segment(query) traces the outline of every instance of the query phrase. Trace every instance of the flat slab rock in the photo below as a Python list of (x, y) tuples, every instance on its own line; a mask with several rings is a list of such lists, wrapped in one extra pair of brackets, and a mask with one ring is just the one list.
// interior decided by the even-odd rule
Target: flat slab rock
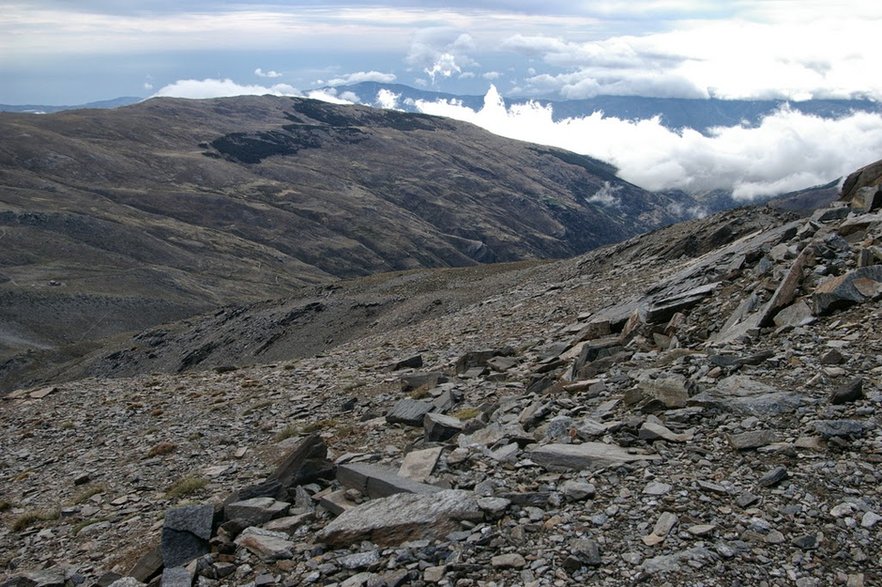
[(316, 535), (318, 540), (334, 546), (345, 546), (364, 540), (383, 546), (397, 545), (407, 541), (440, 539), (452, 532), (460, 529), (460, 520), (479, 521), (484, 517), (473, 492), (461, 490), (444, 490), (430, 495), (400, 494), (373, 500), (344, 512)]
[(654, 461), (662, 459), (659, 455), (648, 453), (642, 450), (625, 448), (615, 445), (596, 442), (587, 442), (579, 444), (550, 444), (538, 447), (529, 452), (529, 458), (536, 463), (550, 469), (578, 469), (597, 468), (642, 461)]

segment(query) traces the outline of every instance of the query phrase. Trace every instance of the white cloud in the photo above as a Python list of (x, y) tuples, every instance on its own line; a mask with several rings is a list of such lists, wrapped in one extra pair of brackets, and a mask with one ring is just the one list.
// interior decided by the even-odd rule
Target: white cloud
[(882, 54), (875, 45), (874, 34), (882, 23), (882, 11), (872, 17), (846, 10), (833, 11), (828, 4), (822, 17), (816, 7), (807, 9), (819, 13), (816, 20), (805, 18), (802, 8), (783, 12), (780, 3), (769, 2), (770, 7), (761, 13), (762, 21), (755, 20), (747, 10), (743, 16), (721, 20), (679, 21), (672, 30), (635, 35), (622, 35), (584, 42), (577, 42), (540, 35), (514, 35), (505, 40), (501, 47), (535, 59), (541, 58), (551, 69), (528, 78), (526, 92), (557, 92), (565, 98), (584, 98), (602, 94), (615, 95), (635, 94), (662, 97), (713, 97), (725, 99), (788, 99), (874, 97), (882, 100), (882, 79), (865, 74), (882, 68)]
[(878, 159), (882, 149), (882, 114), (858, 113), (836, 120), (810, 116), (784, 108), (767, 117), (755, 128), (737, 126), (712, 129), (706, 136), (694, 130), (672, 131), (664, 127), (658, 119), (628, 121), (607, 117), (598, 112), (586, 117), (554, 122), (551, 109), (532, 102), (506, 108), (496, 88), (491, 86), (482, 109), (476, 112), (458, 103), (417, 101), (416, 106), (422, 112), (468, 121), (502, 136), (559, 147), (607, 161), (617, 166), (621, 177), (649, 190), (680, 189), (694, 193), (715, 189), (731, 190), (736, 198), (746, 199), (800, 189), (825, 183)]
[(394, 82), (397, 78), (395, 74), (389, 73), (384, 73), (376, 71), (363, 72), (356, 72), (344, 75), (325, 81), (318, 80), (316, 83), (332, 86), (353, 84), (363, 82), (370, 82), (389, 83)]
[(468, 55), (476, 49), (476, 44), (471, 35), (448, 28), (433, 28), (420, 31), (415, 35), (405, 61), (411, 65), (421, 67), (434, 84), (437, 77), (449, 78), (455, 74), (463, 74), (464, 68), (476, 66), (477, 62)]
[(385, 109), (396, 109), (401, 96), (387, 89), (383, 88), (378, 91), (375, 103)]
[(450, 53), (442, 53), (437, 59), (435, 63), (430, 67), (425, 68), (424, 71), (431, 79), (433, 84), (438, 76), (449, 78), (455, 73), (461, 73), (462, 69), (456, 62), (456, 57)]
[[(339, 96), (337, 94), (335, 89), (331, 88), (332, 89), (312, 90), (307, 93), (306, 97), (331, 103), (341, 105), (350, 105), (359, 101), (357, 96), (356, 96), (350, 92), (346, 92)], [(354, 100), (347, 99), (350, 97), (354, 98)]]
[(149, 91), (150, 90), (151, 90), (155, 87), (149, 82), (144, 82), (143, 85), (144, 89)]
[(483, 73), (481, 77), (484, 79), (492, 81), (500, 78), (502, 74), (500, 73), (502, 72), (494, 71), (490, 71)]
[(212, 98), (245, 95), (265, 95), (288, 96), (298, 96), (302, 95), (298, 90), (287, 84), (278, 84), (268, 87), (256, 85), (241, 85), (229, 79), (214, 79), (197, 80), (193, 79), (179, 80), (163, 87), (155, 93), (152, 97), (174, 97), (196, 99)]
[(254, 74), (259, 77), (268, 78), (277, 78), (282, 77), (282, 74), (273, 70), (264, 71), (262, 68), (257, 68), (254, 70)]

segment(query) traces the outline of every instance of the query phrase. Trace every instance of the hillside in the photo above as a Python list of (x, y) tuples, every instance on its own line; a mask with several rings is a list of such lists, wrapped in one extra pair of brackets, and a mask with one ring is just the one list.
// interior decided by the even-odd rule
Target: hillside
[[(852, 205), (821, 209), (807, 219), (769, 208), (744, 208), (662, 229), (570, 260), (410, 272), (355, 280), (326, 293), (326, 306), (389, 298), (351, 339), (304, 358), (237, 367), (232, 345), (217, 369), (89, 379), (15, 392), (2, 401), (0, 482), (0, 560), (11, 585), (136, 584), (293, 585), (523, 584), (528, 585), (873, 585), (882, 580), (882, 472), (880, 305), (882, 223), (878, 177), (855, 176)], [(201, 329), (236, 339), (251, 323), (251, 344), (266, 344), (268, 354), (294, 342), (266, 329), (269, 302), (191, 321), (154, 340), (160, 358), (165, 344), (183, 352), (203, 344), (187, 337)], [(392, 301), (415, 291), (414, 306)]]
[(287, 296), (308, 296), (297, 289), (380, 272), (571, 256), (680, 219), (672, 210), (683, 210), (689, 203), (650, 193), (618, 179), (610, 165), (556, 149), (502, 139), (470, 125), (433, 117), (298, 99), (265, 96), (195, 101), (162, 98), (112, 110), (81, 110), (48, 115), (0, 114), (0, 253), (0, 386), (7, 389), (26, 379), (29, 369), (63, 362), (94, 349), (96, 340), (139, 330), (230, 304)]

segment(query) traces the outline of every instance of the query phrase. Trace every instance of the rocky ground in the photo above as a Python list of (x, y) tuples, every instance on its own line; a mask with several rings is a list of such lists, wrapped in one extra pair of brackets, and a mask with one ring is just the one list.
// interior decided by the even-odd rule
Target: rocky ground
[(882, 585), (882, 341), (879, 337), (882, 285), (882, 217), (865, 201), (819, 211), (810, 219), (795, 219), (767, 209), (745, 209), (669, 228), (568, 261), (525, 268), (475, 301), (432, 318), (365, 335), (312, 358), (266, 366), (116, 379), (88, 379), (47, 388), (22, 390), (3, 398), (0, 438), (0, 559), (7, 585), (115, 584), (218, 585), (752, 585)]

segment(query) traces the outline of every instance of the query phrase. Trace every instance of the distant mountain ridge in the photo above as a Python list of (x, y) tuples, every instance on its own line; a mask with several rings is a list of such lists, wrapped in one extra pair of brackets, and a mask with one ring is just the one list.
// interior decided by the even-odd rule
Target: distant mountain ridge
[(111, 109), (134, 104), (143, 101), (144, 98), (128, 96), (92, 102), (78, 105), (36, 105), (32, 104), (24, 105), (18, 105), (0, 104), (0, 112), (31, 113), (45, 114), (70, 110), (89, 109)]
[[(800, 101), (772, 100), (741, 100), (658, 98), (634, 96), (597, 96), (593, 98), (574, 100), (538, 99), (532, 101), (553, 108), (553, 120), (588, 116), (601, 110), (606, 116), (629, 120), (649, 119), (659, 115), (662, 124), (671, 129), (689, 128), (703, 132), (714, 126), (756, 125), (766, 116), (787, 105), (796, 111), (825, 118), (838, 118), (856, 111), (869, 112), (882, 112), (882, 103), (870, 100), (823, 99)], [(406, 85), (371, 82), (327, 88), (342, 96), (347, 92), (357, 95), (362, 103), (376, 105), (378, 92), (384, 90), (400, 96), (397, 107), (410, 112), (419, 111), (412, 102), (417, 101), (455, 100), (474, 110), (480, 110), (484, 103), (484, 96), (451, 94), (412, 88)], [(507, 106), (526, 103), (530, 98), (504, 98)]]
[(245, 96), (207, 100), (160, 98), (113, 110), (82, 110), (43, 115), (0, 114), (0, 182), (0, 301), (0, 375), (26, 371), (31, 364), (77, 355), (94, 340), (182, 318), (228, 304), (292, 295), (300, 288), (379, 272), (570, 256), (685, 218), (693, 200), (651, 193), (617, 178), (614, 167), (588, 157), (499, 137), (470, 124), (437, 117), (295, 98)]

